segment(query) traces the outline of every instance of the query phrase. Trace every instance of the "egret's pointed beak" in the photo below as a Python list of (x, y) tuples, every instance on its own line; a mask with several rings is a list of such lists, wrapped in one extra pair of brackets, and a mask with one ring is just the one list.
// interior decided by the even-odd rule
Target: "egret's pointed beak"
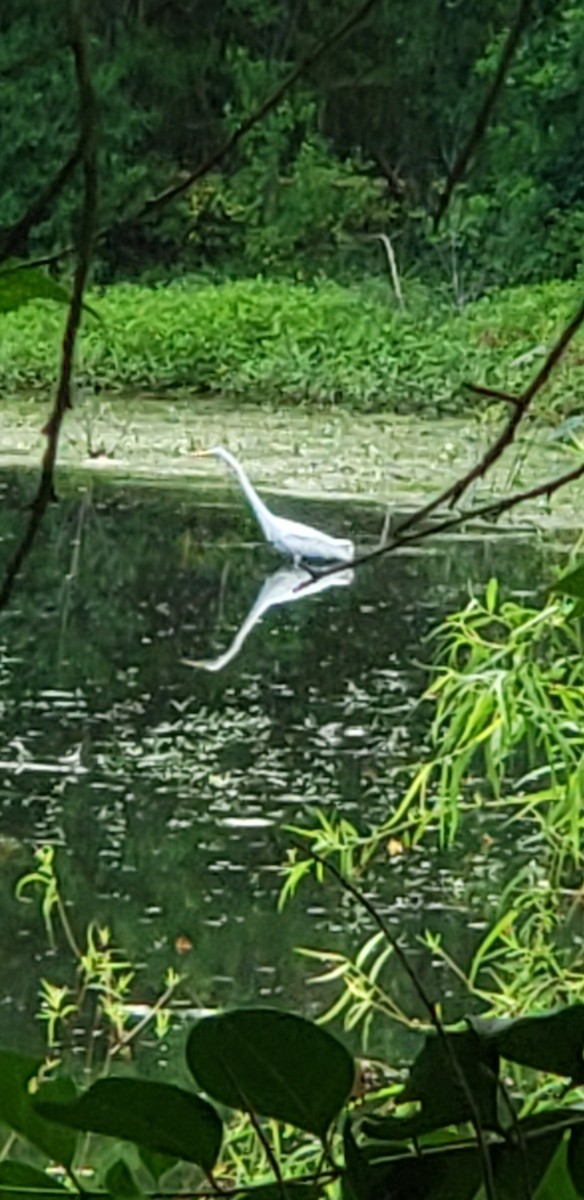
[(207, 457), (211, 455), (209, 450), (195, 450), (197, 451), (190, 452), (190, 456), (195, 457)]

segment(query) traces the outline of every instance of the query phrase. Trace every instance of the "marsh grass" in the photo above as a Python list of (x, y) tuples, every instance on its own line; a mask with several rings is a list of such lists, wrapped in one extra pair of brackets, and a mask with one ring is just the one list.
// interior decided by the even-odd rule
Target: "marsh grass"
[[(468, 380), (506, 389), (520, 389), (575, 306), (575, 285), (555, 282), (487, 295), (458, 313), (418, 285), (406, 289), (406, 311), (400, 312), (376, 281), (354, 288), (327, 281), (312, 285), (256, 278), (214, 284), (193, 280), (156, 288), (120, 283), (88, 298), (99, 319), (86, 312), (77, 372), (78, 383), (98, 390), (179, 391), (230, 395), (247, 401), (265, 398), (389, 411), (462, 412), (485, 403), (469, 397), (462, 386)], [(56, 378), (62, 329), (62, 310), (47, 303), (33, 303), (0, 318), (0, 384), (9, 391), (49, 386)], [(553, 408), (561, 415), (574, 410), (582, 367), (577, 347), (567, 357), (544, 398), (546, 412)]]

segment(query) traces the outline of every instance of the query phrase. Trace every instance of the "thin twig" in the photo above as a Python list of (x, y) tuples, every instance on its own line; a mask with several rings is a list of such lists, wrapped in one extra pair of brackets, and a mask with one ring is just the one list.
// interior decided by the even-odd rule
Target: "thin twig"
[(7, 605), (20, 572), (36, 540), (45, 512), (55, 497), (54, 474), (60, 430), (66, 411), (72, 406), (71, 389), (75, 348), (81, 317), (84, 291), (89, 271), (97, 207), (96, 101), (89, 70), (86, 37), (78, 0), (69, 0), (70, 45), (74, 61), (79, 103), (80, 139), (84, 186), (78, 243), (78, 253), (71, 299), (62, 342), (60, 373), (54, 405), (45, 429), (47, 443), (42, 463), (41, 476), (31, 507), (31, 513), (27, 528), (6, 570), (0, 592), (0, 611)]
[(33, 227), (43, 220), (48, 209), (67, 184), (83, 155), (83, 142), (80, 134), (74, 150), (59, 170), (16, 223), (3, 233), (1, 241), (0, 256), (0, 263), (22, 252), (22, 247), (28, 234)]
[(469, 163), (485, 134), (493, 110), (502, 88), (522, 34), (527, 26), (531, 14), (532, 0), (520, 0), (517, 16), (505, 42), (492, 83), (479, 110), (472, 130), (449, 173), (444, 189), (440, 197), (433, 221), (435, 232), (449, 205), (455, 188), (464, 176)]
[(405, 306), (404, 301), (395, 254), (391, 240), (387, 234), (383, 233), (377, 233), (370, 235), (372, 239), (380, 241), (383, 246), (387, 260), (390, 277), (399, 308), (404, 312)]
[(520, 423), (524, 417), (537, 393), (543, 388), (569, 344), (584, 322), (584, 301), (570, 321), (564, 328), (548, 354), (543, 364), (526, 388), (520, 395), (506, 424), (500, 433), (479, 461), (459, 479), (449, 486), (435, 498), (403, 520), (396, 532), (401, 533), (422, 521), (445, 504), (455, 504), (474, 481), (484, 476), (514, 440)]
[(170, 1000), (178, 985), (181, 981), (181, 977), (177, 977), (165, 990), (158, 998), (148, 1011), (130, 1031), (123, 1033), (112, 1047), (108, 1055), (109, 1061), (118, 1053), (138, 1037)]
[(494, 389), (484, 385), (477, 384), (470, 382), (465, 382), (463, 387), (474, 394), (506, 403), (510, 404), (516, 408), (520, 403), (520, 398), (510, 393), (498, 389)]
[[(410, 530), (413, 521), (404, 522), (395, 532), (390, 540), (355, 558), (350, 565), (352, 569), (379, 558), (387, 554), (443, 533), (459, 528), (471, 520), (489, 518), (496, 519), (504, 513), (528, 501), (540, 498), (549, 498), (566, 485), (584, 476), (584, 462), (577, 467), (523, 491), (514, 493), (510, 496), (481, 505), (450, 516), (419, 529)], [(341, 563), (319, 571), (307, 566), (312, 578), (320, 578), (346, 569), (347, 563)], [(308, 585), (304, 582), (297, 587), (299, 592)]]
[(355, 899), (367, 912), (379, 929), (390, 946), (413, 987), (426, 1012), (460, 1085), (468, 1105), (471, 1119), (475, 1132), (487, 1200), (496, 1200), (492, 1167), (488, 1146), (485, 1140), (480, 1112), (445, 1028), (438, 1014), (435, 1004), (430, 998), (398, 940), (371, 900), (358, 888), (329, 860), (311, 849), (310, 854), (313, 860), (331, 873), (343, 889)]
[[(150, 1200), (206, 1200), (220, 1192), (217, 1186), (216, 1191), (210, 1192), (208, 1188), (177, 1192), (176, 1190), (163, 1191), (157, 1190), (152, 1191), (144, 1190), (140, 1193)], [(4, 1192), (9, 1192), (13, 1197), (16, 1191), (23, 1196), (46, 1195), (54, 1200), (55, 1192), (54, 1184), (45, 1188), (36, 1186), (15, 1188), (14, 1185), (0, 1184), (0, 1195)], [(265, 1183), (255, 1184), (251, 1183), (229, 1188), (221, 1188), (220, 1196), (232, 1198), (265, 1191)], [(338, 1177), (338, 1171), (333, 1172), (325, 1171), (324, 1172), (295, 1176), (289, 1180), (292, 1185), (317, 1183), (322, 1180), (331, 1181)], [(105, 1190), (83, 1188), (75, 1178), (75, 1185), (86, 1200), (103, 1200), (112, 1196)]]
[[(219, 166), (249, 132), (273, 110), (302, 75), (368, 16), (381, 0), (363, 0), (362, 4), (328, 35), (317, 43), (264, 101), (245, 117), (219, 147), (194, 170), (186, 176), (145, 201), (135, 213), (104, 227), (95, 234), (95, 242), (100, 243), (109, 236), (124, 233), (186, 191), (212, 170)], [(50, 265), (59, 261), (71, 253), (73, 247), (69, 245), (61, 250), (42, 256), (21, 265), (29, 267)]]
[(262, 1128), (261, 1124), (256, 1114), (243, 1096), (242, 1101), (253, 1128), (262, 1146), (275, 1177), (282, 1200), (287, 1200), (288, 1195), (285, 1182), (279, 1164), (265, 1132)]

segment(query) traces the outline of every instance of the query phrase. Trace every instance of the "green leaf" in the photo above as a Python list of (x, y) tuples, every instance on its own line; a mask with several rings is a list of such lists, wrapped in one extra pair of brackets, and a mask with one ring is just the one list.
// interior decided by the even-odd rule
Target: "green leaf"
[[(284, 1180), (284, 1186), (286, 1200), (317, 1200), (325, 1194), (326, 1186), (326, 1181), (320, 1182), (316, 1179), (312, 1182), (304, 1182), (292, 1180)], [(237, 1200), (283, 1200), (282, 1193), (282, 1187), (277, 1183), (272, 1183), (260, 1186), (254, 1186), (249, 1192), (243, 1191), (237, 1193)]]
[(539, 1071), (565, 1076), (579, 1083), (584, 1083), (584, 1004), (574, 1004), (550, 1013), (513, 1019), (500, 1019), (486, 1020), (478, 1018), (470, 1018), (468, 1023), (484, 1044), (490, 1045), (504, 1058)]
[(194, 1094), (169, 1084), (113, 1077), (99, 1081), (73, 1104), (58, 1104), (43, 1101), (42, 1096), (36, 1102), (37, 1111), (50, 1120), (75, 1129), (98, 1133), (134, 1142), (156, 1152), (193, 1162), (209, 1172), (215, 1165), (221, 1144), (222, 1124), (216, 1111), (206, 1102)]
[(403, 1153), (403, 1144), (419, 1139), (443, 1127), (445, 1123), (441, 1109), (439, 1105), (434, 1112), (421, 1111), (408, 1116), (368, 1117), (362, 1120), (359, 1125), (359, 1130), (361, 1134), (375, 1145), (385, 1147), (389, 1144), (396, 1145), (400, 1142)]
[(423, 1118), (427, 1129), (438, 1128), (449, 1124), (468, 1121), (477, 1113), (484, 1127), (497, 1128), (499, 1124), (497, 1116), (498, 1082), (498, 1054), (496, 1048), (477, 1036), (472, 1029), (439, 1036), (433, 1032), (427, 1035), (423, 1046), (412, 1066), (400, 1102), (415, 1100), (421, 1101)]
[(203, 1018), (192, 1028), (187, 1045), (187, 1062), (197, 1082), (213, 1098), (235, 1109), (252, 1110), (262, 1115), (277, 1118), (324, 1138), (328, 1127), (346, 1102), (352, 1090), (355, 1069), (351, 1055), (332, 1035), (307, 1020), (292, 1014), (269, 1008), (254, 1008)]
[(513, 1133), (514, 1141), (510, 1140), (504, 1145), (494, 1147), (491, 1153), (497, 1200), (515, 1200), (523, 1195), (532, 1196), (545, 1174), (562, 1140), (565, 1130), (560, 1127), (556, 1129), (551, 1128), (547, 1135), (540, 1129), (541, 1136), (529, 1139), (529, 1131), (537, 1129), (538, 1125), (543, 1127), (547, 1121), (548, 1114), (541, 1113), (542, 1120), (527, 1120), (519, 1123)]
[(142, 1194), (127, 1164), (123, 1159), (119, 1159), (107, 1171), (105, 1179), (105, 1185), (108, 1192), (115, 1200), (139, 1200)]
[[(7, 1160), (0, 1163), (0, 1194), (3, 1200), (34, 1200), (39, 1199), (49, 1191), (58, 1193), (58, 1197), (71, 1196), (70, 1191), (51, 1175), (36, 1168), (27, 1163), (15, 1160)], [(26, 1189), (27, 1193), (24, 1198), (22, 1189)]]
[(564, 1138), (557, 1150), (545, 1175), (534, 1195), (534, 1200), (582, 1200), (584, 1193), (576, 1189), (572, 1181), (568, 1164), (568, 1139)]
[(178, 1161), (176, 1157), (173, 1157), (153, 1151), (144, 1146), (139, 1146), (138, 1150), (141, 1161), (146, 1169), (155, 1181), (157, 1185), (163, 1175), (174, 1167)]
[(63, 304), (69, 304), (70, 296), (67, 290), (43, 270), (39, 268), (13, 267), (5, 265), (0, 272), (0, 313), (14, 310), (32, 301), (39, 300), (48, 300)]
[[(70, 1132), (58, 1129), (38, 1115), (34, 1106), (34, 1099), (29, 1090), (29, 1082), (37, 1076), (43, 1064), (42, 1060), (20, 1055), (6, 1050), (0, 1050), (0, 1120), (29, 1141), (54, 1161), (69, 1167), (74, 1157), (77, 1138)], [(61, 1099), (69, 1099), (76, 1094), (72, 1080), (62, 1078), (47, 1084), (44, 1091)]]
[(556, 581), (552, 586), (551, 591), (557, 591), (562, 594), (574, 597), (578, 599), (584, 599), (584, 562), (583, 562)]
[(568, 1169), (572, 1183), (579, 1195), (584, 1196), (584, 1129), (580, 1128), (578, 1129), (572, 1129), (568, 1145), (567, 1156)]
[(473, 1200), (481, 1181), (480, 1160), (475, 1146), (462, 1146), (458, 1139), (432, 1150), (402, 1154), (381, 1162), (369, 1163), (357, 1145), (347, 1122), (344, 1134), (346, 1177), (343, 1182), (344, 1200)]

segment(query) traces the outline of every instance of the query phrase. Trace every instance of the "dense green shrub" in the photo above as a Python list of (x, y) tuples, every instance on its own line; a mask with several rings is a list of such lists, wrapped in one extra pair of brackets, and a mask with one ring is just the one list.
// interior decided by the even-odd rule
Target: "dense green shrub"
[[(460, 390), (466, 380), (517, 390), (528, 379), (574, 307), (578, 295), (573, 285), (555, 283), (491, 294), (457, 314), (439, 298), (418, 287), (406, 287), (407, 310), (398, 311), (388, 285), (347, 288), (329, 281), (311, 285), (257, 278), (215, 285), (194, 280), (156, 289), (121, 283), (89, 298), (100, 319), (86, 313), (77, 373), (79, 382), (98, 389), (187, 389), (197, 392), (223, 392), (255, 400), (270, 396), (286, 400), (347, 404), (370, 408), (407, 409), (468, 408), (469, 400)], [(62, 307), (31, 303), (1, 317), (0, 382), (7, 389), (45, 385), (56, 378), (63, 318)], [(580, 368), (577, 348), (569, 353), (541, 404), (569, 412), (577, 402)]]

